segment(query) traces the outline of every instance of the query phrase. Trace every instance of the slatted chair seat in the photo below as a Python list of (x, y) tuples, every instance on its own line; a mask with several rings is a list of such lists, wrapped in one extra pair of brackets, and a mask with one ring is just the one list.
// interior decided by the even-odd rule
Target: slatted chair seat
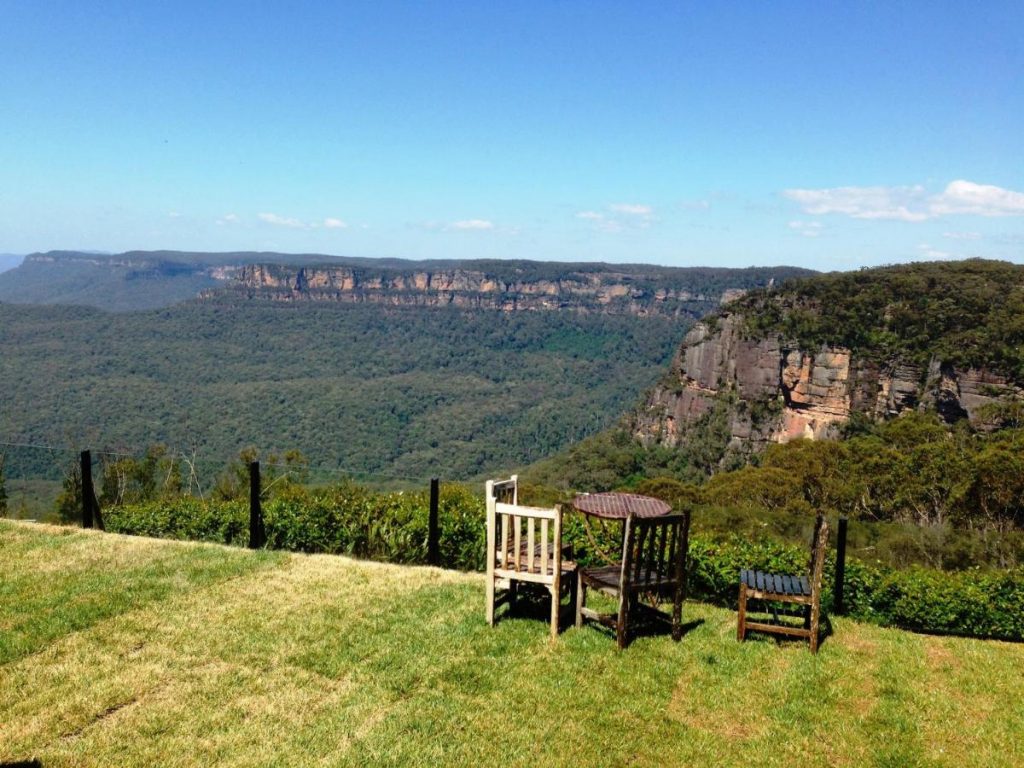
[[(670, 623), (673, 640), (679, 641), (682, 635), (681, 612), (686, 586), (686, 563), (690, 515), (686, 513), (647, 518), (628, 517), (625, 522), (622, 562), (614, 565), (581, 568), (577, 575), (576, 626), (581, 627), (586, 618), (615, 628), (617, 645), (621, 649), (628, 645), (630, 628), (639, 613)], [(619, 598), (619, 611), (614, 614), (602, 614), (585, 606), (588, 587)], [(654, 593), (672, 601), (671, 615), (640, 603), (640, 596)]]
[(799, 596), (803, 597), (812, 595), (811, 583), (807, 576), (795, 576), (767, 573), (762, 571), (742, 570), (740, 577), (741, 581), (746, 584), (749, 598), (751, 591), (775, 594), (785, 596)]
[[(737, 639), (743, 642), (749, 630), (804, 638), (808, 639), (811, 651), (816, 654), (818, 646), (821, 584), (828, 533), (828, 524), (824, 516), (818, 515), (815, 521), (811, 547), (811, 555), (807, 575), (778, 574), (749, 569), (740, 570)], [(773, 621), (749, 618), (748, 600), (759, 600), (768, 603), (791, 603), (804, 606), (804, 621), (802, 627), (780, 623), (776, 614)]]

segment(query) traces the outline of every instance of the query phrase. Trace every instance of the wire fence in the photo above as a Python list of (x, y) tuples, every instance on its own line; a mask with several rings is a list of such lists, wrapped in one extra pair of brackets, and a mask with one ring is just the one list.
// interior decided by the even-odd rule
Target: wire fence
[[(88, 446), (97, 498), (106, 503), (119, 503), (147, 494), (185, 495), (204, 498), (213, 494), (242, 494), (249, 461), (262, 459), (265, 472), (262, 493), (266, 496), (283, 484), (290, 482), (310, 486), (328, 486), (350, 482), (381, 490), (423, 489), (436, 473), (410, 474), (378, 468), (331, 466), (296, 452), (277, 453), (246, 449), (237, 456), (215, 459), (201, 455), (196, 448), (182, 449), (153, 444), (145, 448), (97, 447)], [(66, 522), (78, 519), (82, 486), (81, 457), (83, 448), (15, 438), (0, 439), (0, 515), (15, 519)]]

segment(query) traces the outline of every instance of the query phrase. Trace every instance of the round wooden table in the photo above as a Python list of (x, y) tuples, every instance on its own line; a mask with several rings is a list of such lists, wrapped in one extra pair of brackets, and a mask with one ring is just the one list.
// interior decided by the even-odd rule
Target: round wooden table
[(650, 518), (669, 514), (672, 508), (667, 502), (654, 498), (636, 494), (613, 492), (606, 493), (580, 494), (574, 498), (573, 507), (587, 515), (608, 520), (624, 520), (631, 515), (640, 518)]

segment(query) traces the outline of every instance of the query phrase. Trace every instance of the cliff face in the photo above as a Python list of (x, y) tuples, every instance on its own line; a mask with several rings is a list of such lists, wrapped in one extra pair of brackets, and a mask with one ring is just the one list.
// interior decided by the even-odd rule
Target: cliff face
[(910, 409), (932, 407), (949, 422), (965, 417), (979, 423), (984, 405), (1008, 398), (1020, 398), (1024, 392), (1004, 377), (987, 370), (960, 370), (934, 360), (927, 368), (897, 363), (880, 364), (858, 359), (846, 348), (824, 346), (813, 350), (801, 349), (779, 337), (752, 339), (743, 337), (743, 315), (725, 313), (712, 324), (698, 323), (686, 336), (672, 364), (668, 377), (651, 393), (646, 403), (633, 416), (633, 433), (645, 443), (675, 446), (685, 441), (689, 429), (715, 408), (725, 408), (732, 450), (755, 451), (772, 442), (784, 442), (799, 437), (818, 439), (834, 436), (855, 411), (876, 418), (890, 417)]
[(243, 292), (250, 298), (259, 297), (283, 301), (326, 301), (424, 306), (448, 306), (516, 311), (564, 310), (639, 315), (655, 314), (673, 316), (690, 315), (717, 304), (725, 293), (734, 298), (738, 291), (729, 288), (717, 295), (696, 293), (680, 288), (654, 287), (626, 272), (594, 272), (576, 271), (560, 279), (501, 279), (478, 270), (460, 269), (383, 273), (344, 267), (315, 267), (283, 268), (277, 265), (251, 265), (238, 268), (231, 276), (234, 281), (232, 290)]

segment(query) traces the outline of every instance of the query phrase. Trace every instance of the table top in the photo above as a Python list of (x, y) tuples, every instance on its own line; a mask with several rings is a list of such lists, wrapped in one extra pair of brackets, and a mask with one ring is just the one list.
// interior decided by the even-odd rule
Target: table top
[(669, 504), (656, 498), (635, 494), (612, 492), (577, 495), (573, 502), (574, 508), (586, 514), (607, 519), (624, 519), (631, 515), (640, 518), (656, 517), (669, 514), (672, 510)]

